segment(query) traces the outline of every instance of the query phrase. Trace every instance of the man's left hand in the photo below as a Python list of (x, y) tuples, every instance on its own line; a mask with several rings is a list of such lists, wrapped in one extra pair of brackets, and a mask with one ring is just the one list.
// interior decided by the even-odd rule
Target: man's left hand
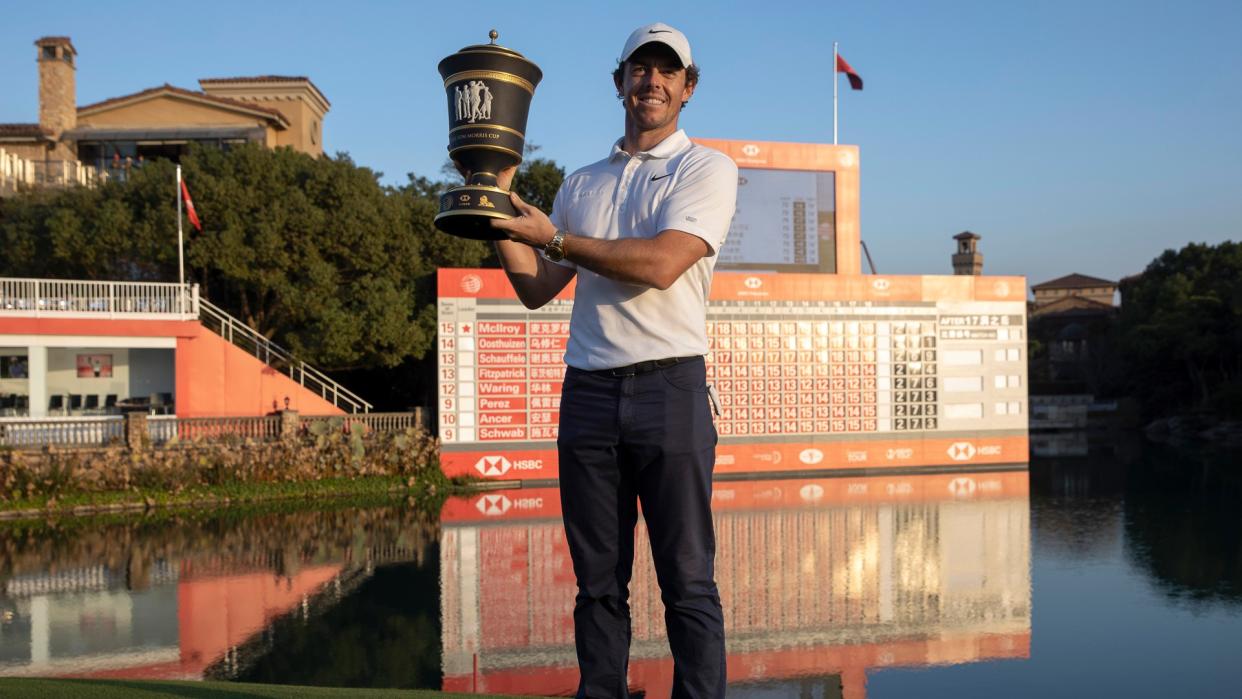
[(510, 192), (510, 199), (519, 216), (509, 220), (493, 219), (491, 223), (492, 227), (504, 231), (511, 240), (529, 245), (533, 247), (541, 248), (553, 238), (556, 232), (556, 228), (547, 215), (537, 208), (526, 203), (514, 192)]

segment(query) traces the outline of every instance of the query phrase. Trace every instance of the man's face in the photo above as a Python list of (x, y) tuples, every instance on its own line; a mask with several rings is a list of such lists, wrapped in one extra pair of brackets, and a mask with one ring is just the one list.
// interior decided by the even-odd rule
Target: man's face
[(693, 94), (694, 86), (686, 84), (686, 72), (673, 50), (663, 44), (653, 43), (641, 47), (623, 64), (621, 84), (616, 87), (622, 92), (624, 106), (629, 117), (641, 131), (652, 131), (676, 124), (682, 105)]

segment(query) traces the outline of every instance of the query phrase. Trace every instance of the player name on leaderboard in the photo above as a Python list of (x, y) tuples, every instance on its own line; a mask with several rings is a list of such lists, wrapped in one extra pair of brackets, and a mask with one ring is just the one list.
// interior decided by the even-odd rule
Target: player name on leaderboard
[[(1010, 277), (879, 276), (717, 273), (708, 308), (708, 380), (718, 396), (717, 430), (719, 434), (717, 472), (764, 472), (1025, 463), (1027, 417), (1024, 280)], [(542, 309), (527, 310), (518, 302), (501, 271), (445, 269), (439, 277), (439, 431), (445, 472), (508, 479), (555, 478), (560, 393), (572, 303), (572, 287)]]

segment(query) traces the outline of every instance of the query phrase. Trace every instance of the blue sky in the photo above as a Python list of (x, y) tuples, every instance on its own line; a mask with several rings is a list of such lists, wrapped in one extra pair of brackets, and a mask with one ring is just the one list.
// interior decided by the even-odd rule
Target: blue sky
[(862, 231), (881, 273), (948, 273), (953, 234), (967, 228), (981, 234), (986, 274), (1026, 274), (1034, 284), (1072, 271), (1113, 279), (1137, 272), (1166, 247), (1242, 238), (1242, 2), (1046, 1), (646, 3), (330, 2), (63, 2), (38, 4), (0, 1), (0, 123), (38, 120), (34, 38), (69, 34), (79, 51), (77, 88), (80, 105), (167, 83), (197, 90), (197, 78), (266, 74), (308, 75), (332, 102), (323, 137), (328, 151), (348, 151), (357, 162), (383, 172), (385, 182), (403, 182), (407, 172), (437, 177), (446, 152), (445, 101), (435, 63), (498, 27), (502, 43), (525, 53), (545, 69), (526, 133), (545, 155), (572, 169), (600, 157), (620, 132), (622, 116), (608, 75), (630, 29), (651, 21), (665, 21), (687, 32), (704, 76), (682, 124), (692, 136), (831, 143), (831, 47), (833, 40), (867, 83), (863, 93), (841, 89), (841, 142), (860, 146)]

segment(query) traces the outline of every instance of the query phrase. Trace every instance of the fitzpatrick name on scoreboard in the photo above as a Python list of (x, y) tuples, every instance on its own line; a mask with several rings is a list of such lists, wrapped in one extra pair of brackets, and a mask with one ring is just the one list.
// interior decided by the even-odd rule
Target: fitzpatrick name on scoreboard
[[(720, 396), (716, 473), (789, 473), (828, 471), (1024, 465), (1027, 460), (1026, 283), (1022, 277), (854, 275), (717, 272), (708, 306), (708, 379)], [(521, 306), (501, 269), (440, 269), (438, 280), (438, 422), (444, 473), (500, 480), (556, 479), (557, 475), (556, 435), (573, 285), (545, 307), (531, 311)]]

